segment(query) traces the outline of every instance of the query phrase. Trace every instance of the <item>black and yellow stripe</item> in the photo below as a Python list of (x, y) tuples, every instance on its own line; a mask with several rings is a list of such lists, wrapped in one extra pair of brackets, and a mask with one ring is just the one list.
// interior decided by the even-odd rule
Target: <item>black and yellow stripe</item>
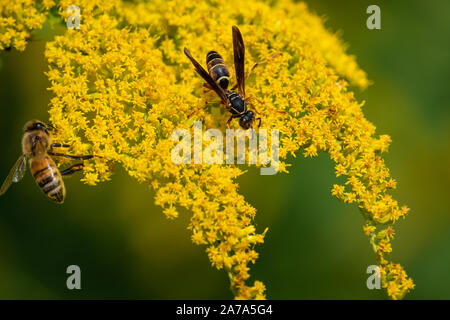
[(208, 71), (213, 80), (223, 89), (226, 90), (229, 84), (230, 78), (230, 72), (223, 59), (216, 51), (210, 51), (207, 55), (206, 60)]
[(62, 180), (61, 175), (54, 162), (49, 156), (45, 156), (40, 160), (31, 159), (30, 164), (31, 171), (38, 185), (47, 197), (51, 200), (57, 203), (63, 203), (65, 198), (66, 193), (64, 184)]

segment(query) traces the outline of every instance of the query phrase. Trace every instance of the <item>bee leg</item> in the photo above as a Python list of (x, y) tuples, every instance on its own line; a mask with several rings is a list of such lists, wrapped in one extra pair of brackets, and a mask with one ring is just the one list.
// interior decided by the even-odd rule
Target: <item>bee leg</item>
[(46, 123), (47, 126), (49, 130), (56, 130), (56, 128), (50, 124), (48, 123)]
[(78, 164), (72, 165), (72, 166), (62, 171), (60, 171), (61, 175), (64, 176), (70, 175), (78, 171), (79, 171), (83, 170), (84, 166), (82, 163), (80, 163)]
[(51, 145), (52, 149), (53, 147), (58, 148), (58, 147), (63, 148), (69, 148), (70, 146), (71, 145), (56, 143), (52, 143)]
[(52, 156), (60, 156), (65, 157), (70, 159), (81, 160), (88, 160), (93, 158), (94, 157), (93, 155), (77, 156), (69, 155), (60, 153), (56, 153), (49, 151), (48, 154)]
[[(273, 59), (275, 57), (279, 55), (280, 55), (280, 53), (276, 53), (267, 59), (256, 63), (253, 66), (244, 78), (244, 82), (248, 78), (256, 67), (261, 64), (266, 63)], [(238, 85), (237, 84), (231, 88), (231, 90), (235, 90), (236, 89)]]
[(258, 128), (260, 128), (261, 124), (261, 118), (259, 117), (260, 118), (255, 118), (255, 120), (259, 120)]

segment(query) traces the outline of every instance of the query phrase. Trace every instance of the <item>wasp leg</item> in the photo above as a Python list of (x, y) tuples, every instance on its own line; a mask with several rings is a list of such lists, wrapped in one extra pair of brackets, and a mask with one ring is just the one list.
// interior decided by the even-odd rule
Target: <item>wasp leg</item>
[(237, 118), (238, 118), (242, 115), (238, 114), (233, 114), (235, 115), (231, 115), (226, 124), (228, 129), (229, 127), (230, 129), (230, 124), (232, 120), (232, 119)]
[(228, 129), (230, 128), (230, 124), (232, 120), (234, 117), (232, 116), (231, 115), (226, 124)]
[(193, 115), (201, 109), (209, 105), (214, 104), (220, 104), (223, 102), (221, 101), (213, 101), (209, 102), (205, 102), (207, 103), (203, 106), (198, 108), (188, 115), (188, 118), (191, 118), (192, 116)]
[(48, 154), (52, 156), (60, 156), (72, 159), (79, 160), (88, 160), (93, 158), (94, 157), (93, 155), (77, 156), (69, 155), (60, 153), (56, 153), (49, 151)]
[(51, 145), (52, 149), (53, 147), (58, 148), (58, 147), (63, 148), (69, 148), (70, 146), (70, 145), (58, 143), (52, 143)]
[(64, 176), (70, 175), (78, 171), (79, 171), (83, 170), (84, 166), (82, 163), (80, 163), (78, 164), (72, 165), (72, 166), (62, 171), (60, 171), (61, 175)]
[[(253, 66), (244, 78), (244, 82), (250, 76), (253, 71), (258, 65), (266, 63), (273, 59), (275, 57), (279, 55), (280, 55), (280, 53), (276, 53), (267, 59), (256, 63)], [(231, 90), (235, 90), (237, 88), (237, 84), (231, 88)]]
[[(275, 108), (270, 107), (263, 101), (253, 96), (251, 97), (246, 98), (246, 100), (249, 100), (254, 99), (259, 103), (265, 106), (268, 110), (279, 113), (284, 114), (288, 113), (285, 111), (279, 110), (273, 109)], [(251, 105), (253, 104), (248, 104)]]
[(208, 100), (204, 106), (210, 105), (213, 104), (222, 104), (222, 101), (212, 101), (208, 102)]
[(206, 93), (212, 90), (214, 90), (208, 83), (204, 83), (203, 86), (203, 93)]
[(255, 120), (259, 120), (258, 128), (260, 128), (261, 124), (261, 118), (259, 117), (260, 118), (255, 118)]
[(207, 83), (205, 83), (204, 82), (203, 87), (210, 90), (213, 90), (213, 88), (211, 87), (212, 86)]
[(252, 107), (252, 109), (256, 112), (254, 113), (261, 114), (256, 108), (253, 104), (249, 103), (247, 103), (248, 105)]

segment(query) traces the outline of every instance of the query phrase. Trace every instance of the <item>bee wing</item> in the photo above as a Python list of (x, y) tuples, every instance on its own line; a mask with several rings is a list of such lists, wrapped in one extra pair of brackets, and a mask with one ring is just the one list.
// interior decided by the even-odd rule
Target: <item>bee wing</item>
[(16, 183), (20, 181), (24, 176), (26, 169), (26, 157), (25, 155), (21, 155), (16, 162), (10, 171), (7, 177), (3, 183), (0, 189), (0, 195), (3, 195), (11, 185), (12, 183)]
[(227, 107), (229, 107), (229, 102), (223, 89), (217, 85), (217, 83), (213, 80), (209, 74), (191, 55), (187, 48), (184, 48), (184, 52), (186, 56), (190, 59), (195, 68), (197, 73), (207, 82), (222, 100)]
[(245, 61), (245, 48), (242, 36), (240, 31), (237, 26), (233, 26), (232, 29), (233, 40), (234, 58), (235, 71), (236, 75), (238, 89), (240, 94), (245, 98), (245, 78), (244, 73), (245, 65), (244, 67)]

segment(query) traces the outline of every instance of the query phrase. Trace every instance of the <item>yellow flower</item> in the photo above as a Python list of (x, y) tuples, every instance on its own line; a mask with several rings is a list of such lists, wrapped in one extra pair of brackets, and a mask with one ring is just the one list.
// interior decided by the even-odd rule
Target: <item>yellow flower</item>
[(54, 5), (54, 1), (48, 0), (41, 1), (29, 0), (16, 0), (12, 1), (6, 0), (0, 0), (0, 50), (12, 47), (20, 51), (24, 50), (26, 46), (26, 41), (31, 38), (31, 32), (36, 29), (40, 29), (46, 20), (49, 9)]
[[(80, 30), (68, 30), (47, 44), (45, 55), (49, 65), (48, 77), (53, 95), (49, 112), (51, 123), (58, 128), (54, 139), (70, 144), (74, 153), (91, 152), (98, 156), (86, 169), (83, 182), (94, 184), (110, 179), (112, 164), (120, 165), (139, 182), (148, 183), (156, 192), (155, 203), (161, 207), (168, 218), (176, 218), (181, 207), (193, 212), (189, 226), (194, 244), (204, 244), (212, 265), (227, 272), (236, 299), (265, 299), (265, 287), (259, 280), (248, 286), (249, 266), (259, 257), (253, 246), (263, 242), (266, 231), (258, 233), (252, 222), (257, 211), (239, 193), (235, 179), (244, 172), (233, 165), (176, 165), (171, 160), (171, 151), (175, 143), (171, 138), (172, 131), (179, 128), (192, 132), (193, 120), (203, 120), (203, 129), (220, 128), (224, 131), (228, 114), (223, 107), (219, 113), (208, 112), (202, 105), (214, 94), (203, 94), (202, 82), (181, 50), (186, 46), (200, 62), (212, 48), (219, 51), (229, 64), (233, 59), (231, 25), (239, 25), (246, 45), (246, 69), (256, 62), (280, 53), (247, 80), (246, 94), (263, 100), (265, 104), (256, 104), (262, 119), (262, 129), (280, 129), (279, 172), (287, 172), (286, 156), (301, 152), (307, 157), (317, 156), (319, 152), (327, 152), (335, 163), (336, 176), (346, 177), (345, 185), (333, 185), (332, 194), (346, 203), (356, 203), (366, 221), (364, 230), (374, 248), (382, 273), (382, 284), (392, 299), (402, 298), (414, 285), (400, 265), (387, 261), (394, 230), (391, 225), (408, 212), (408, 207), (402, 207), (386, 192), (397, 187), (380, 155), (388, 149), (390, 138), (386, 135), (376, 136), (374, 125), (366, 120), (361, 109), (363, 104), (356, 101), (348, 83), (364, 89), (370, 82), (353, 57), (345, 54), (345, 47), (340, 39), (326, 30), (321, 19), (309, 12), (305, 4), (287, 0), (266, 2), (262, 1), (213, 0), (209, 1), (156, 0), (147, 2), (110, 0), (76, 0), (81, 12)], [(11, 44), (22, 50), (29, 31), (42, 26), (44, 14), (53, 4), (50, 0), (39, 6), (33, 1), (23, 1), (16, 6), (2, 0), (2, 19), (0, 23), (0, 42), (3, 48)], [(62, 19), (68, 19), (67, 7), (74, 1), (62, 0), (57, 4)], [(33, 20), (21, 20), (25, 11)], [(14, 13), (12, 18), (3, 16), (6, 11)]]

